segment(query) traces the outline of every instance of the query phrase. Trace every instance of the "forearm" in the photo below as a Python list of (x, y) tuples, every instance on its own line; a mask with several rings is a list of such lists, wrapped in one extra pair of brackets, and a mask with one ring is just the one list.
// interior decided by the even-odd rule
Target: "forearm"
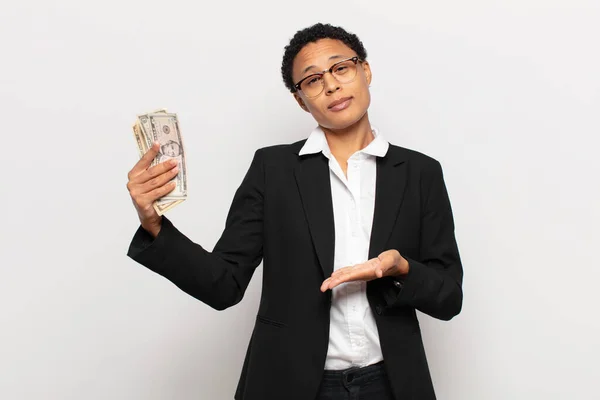
[(262, 260), (263, 248), (263, 212), (264, 174), (261, 157), (261, 151), (257, 151), (245, 177), (235, 194), (227, 217), (225, 229), (212, 252), (208, 252), (201, 246), (193, 242), (175, 228), (169, 220), (163, 217), (160, 229), (156, 236), (140, 228), (133, 239), (128, 254), (132, 258), (157, 273), (167, 278), (185, 292), (216, 309), (221, 310), (236, 304), (242, 299), (254, 271)]
[(420, 234), (420, 248), (418, 252), (418, 261), (402, 255), (408, 263), (408, 273), (400, 278), (395, 278), (398, 282), (390, 282), (384, 289), (384, 296), (389, 306), (410, 306), (438, 319), (449, 320), (460, 312), (463, 298), (462, 287), (463, 270), (454, 231), (454, 222), (450, 202), (443, 178), (441, 167), (437, 162), (424, 169), (422, 179), (424, 202), (422, 206)]
[(159, 232), (155, 238), (141, 227), (136, 233), (132, 241), (128, 252), (128, 256), (153, 271), (169, 280), (182, 290), (213, 308), (221, 310), (236, 304), (242, 299), (244, 293), (245, 285), (237, 280), (243, 280), (243, 268), (236, 268), (235, 264), (213, 253), (208, 252), (201, 246), (193, 242), (173, 226), (169, 220), (164, 218)]
[(453, 276), (452, 271), (440, 269), (420, 263), (408, 258), (409, 270), (408, 275), (398, 278), (402, 285), (390, 285), (387, 292), (386, 299), (389, 306), (394, 307), (408, 306), (416, 309), (435, 318), (443, 320), (449, 320), (460, 313), (462, 306), (463, 295), (459, 277)]

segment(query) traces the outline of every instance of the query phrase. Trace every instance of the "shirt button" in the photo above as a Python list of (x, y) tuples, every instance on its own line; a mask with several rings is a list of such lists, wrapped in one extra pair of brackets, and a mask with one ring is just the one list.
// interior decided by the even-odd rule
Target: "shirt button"
[(393, 283), (397, 288), (402, 288), (403, 286), (403, 285), (400, 281), (396, 280), (394, 280)]
[(381, 315), (383, 311), (383, 307), (382, 306), (378, 304), (376, 307), (376, 313), (379, 315)]

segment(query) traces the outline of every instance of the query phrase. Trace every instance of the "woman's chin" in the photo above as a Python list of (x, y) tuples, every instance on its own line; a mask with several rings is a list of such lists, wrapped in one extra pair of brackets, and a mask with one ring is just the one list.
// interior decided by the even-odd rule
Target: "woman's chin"
[(329, 118), (323, 121), (319, 121), (319, 125), (325, 128), (330, 130), (335, 131), (345, 130), (351, 127), (360, 123), (367, 114), (366, 111), (360, 115), (339, 115), (335, 118)]

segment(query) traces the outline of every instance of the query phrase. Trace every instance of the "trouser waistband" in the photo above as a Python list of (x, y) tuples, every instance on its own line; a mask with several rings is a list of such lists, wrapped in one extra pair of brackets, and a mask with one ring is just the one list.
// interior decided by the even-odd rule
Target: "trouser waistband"
[(384, 361), (377, 362), (378, 363), (363, 367), (353, 367), (343, 370), (325, 370), (323, 376), (323, 381), (337, 381), (341, 380), (346, 384), (350, 383), (355, 380), (371, 375), (374, 375), (384, 373)]

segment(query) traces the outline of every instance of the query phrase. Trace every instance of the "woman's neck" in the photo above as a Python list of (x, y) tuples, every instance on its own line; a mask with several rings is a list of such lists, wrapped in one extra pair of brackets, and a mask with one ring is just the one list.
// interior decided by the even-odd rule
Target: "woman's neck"
[(354, 124), (341, 130), (334, 130), (321, 127), (323, 130), (327, 139), (329, 147), (333, 155), (338, 159), (347, 160), (351, 155), (367, 146), (374, 138), (367, 112), (359, 121)]

